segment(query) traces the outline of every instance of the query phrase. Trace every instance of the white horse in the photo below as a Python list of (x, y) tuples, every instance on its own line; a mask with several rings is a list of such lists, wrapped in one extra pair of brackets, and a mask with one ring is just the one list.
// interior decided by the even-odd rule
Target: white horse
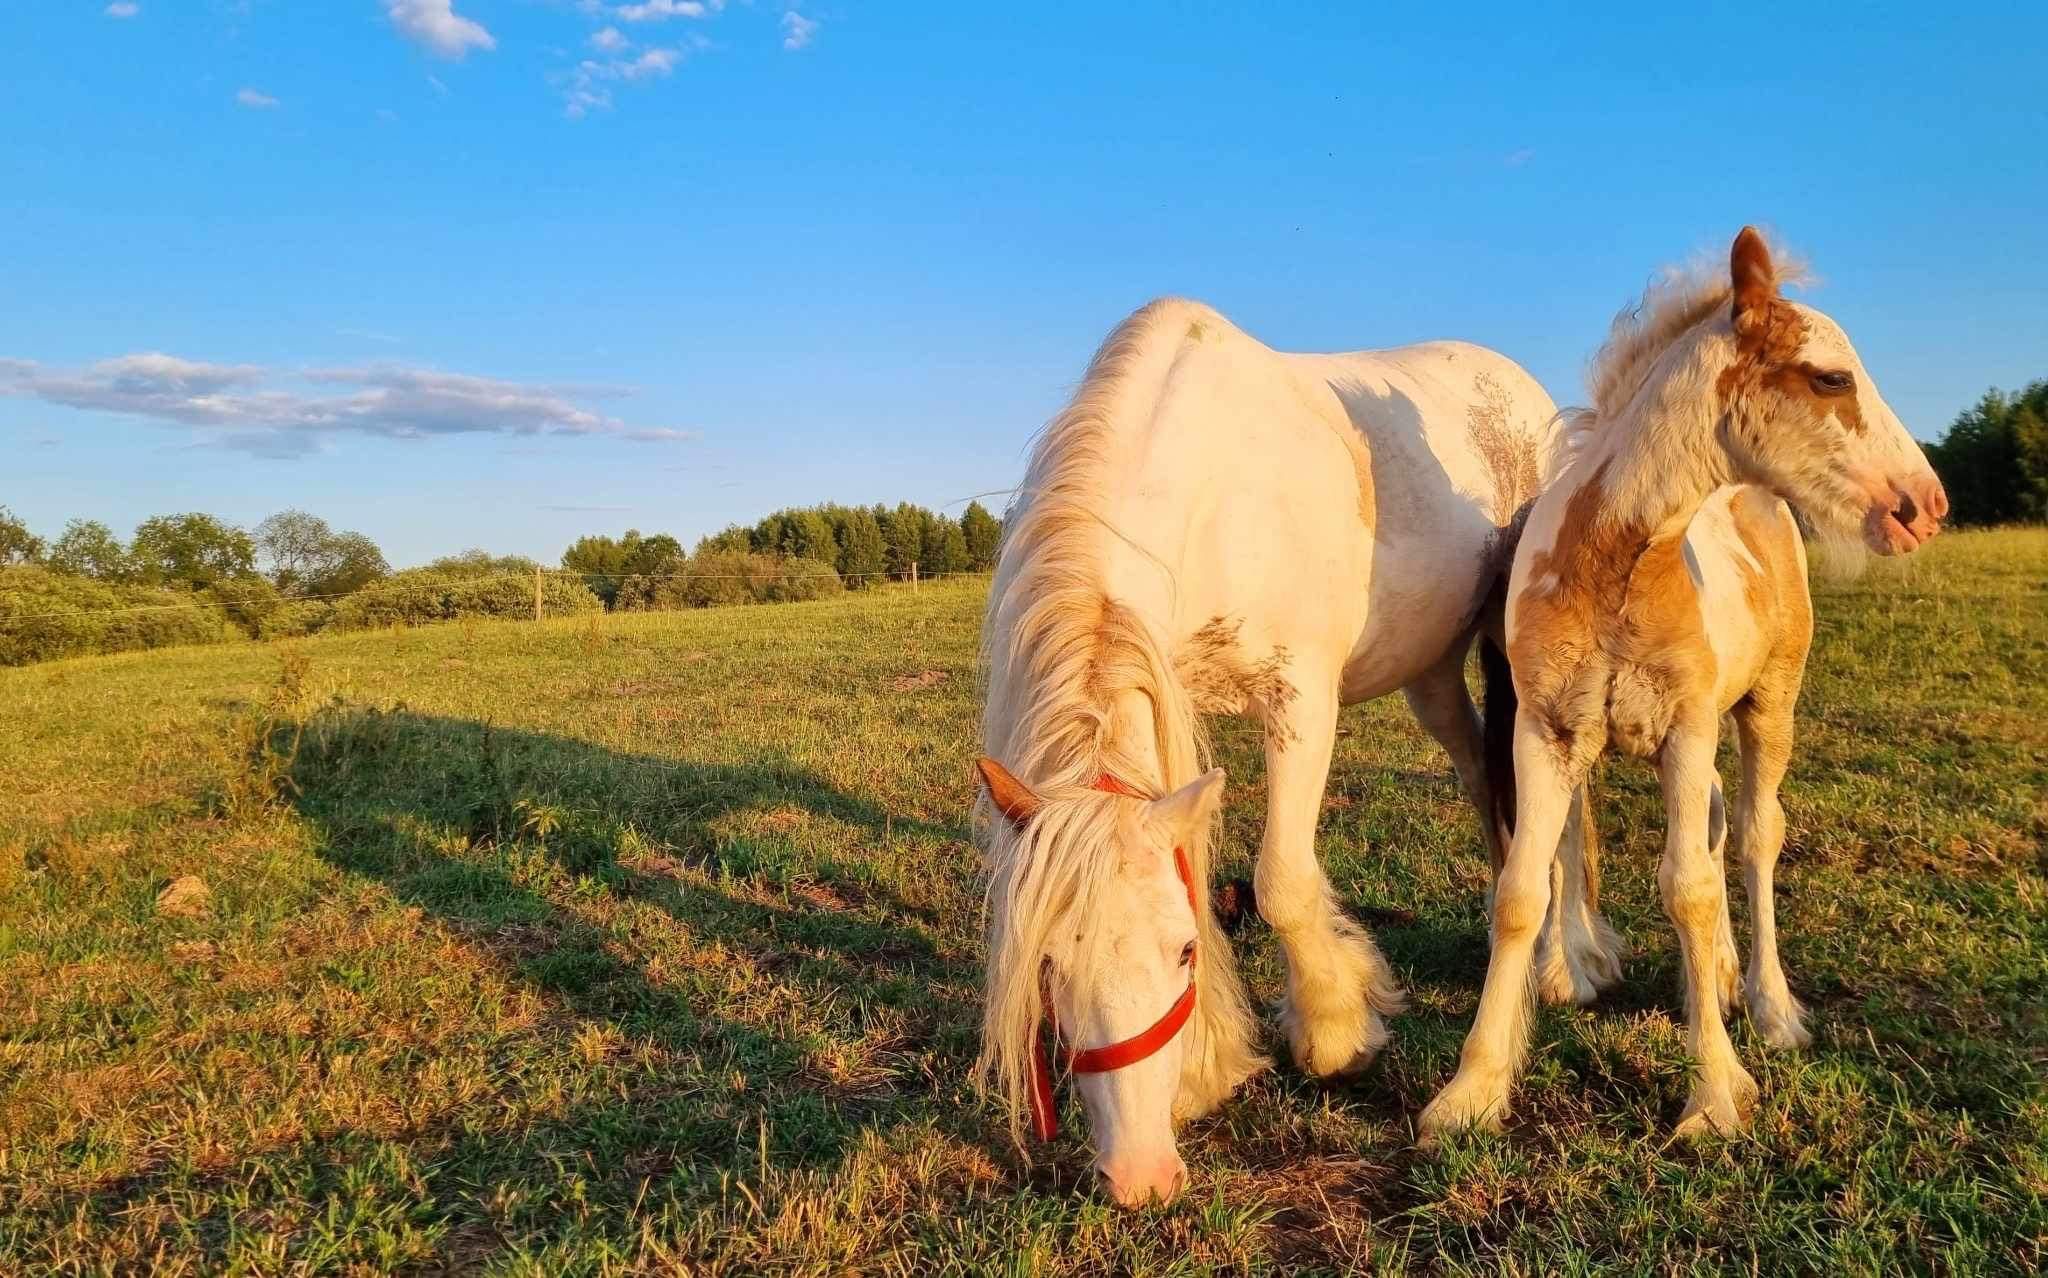
[(1682, 945), (1689, 1050), (1700, 1070), (1679, 1130), (1739, 1130), (1757, 1092), (1736, 1056), (1722, 1019), (1738, 970), (1728, 926), (1715, 755), (1721, 715), (1736, 719), (1745, 773), (1735, 825), (1755, 920), (1748, 986), (1751, 1013), (1769, 1042), (1791, 1047), (1807, 1038), (1778, 961), (1771, 887), (1784, 821), (1775, 795), (1790, 752), (1792, 714), (1811, 631), (1804, 555), (1785, 498), (1824, 526), (1858, 530), (1877, 553), (1907, 553), (1938, 531), (1948, 500), (1919, 447), (1885, 403), (1842, 330), (1820, 311), (1781, 298), (1770, 252), (1752, 227), (1734, 241), (1728, 276), (1679, 277), (1621, 316), (1591, 368), (1592, 401), (1576, 459), (1535, 502), (1514, 559), (1505, 623), (1519, 708), (1514, 727), (1515, 821), (1506, 865), (1497, 878), (1492, 915), (1493, 948), (1480, 1005), (1455, 1078), (1421, 1115), (1422, 1136), (1500, 1122), (1526, 1046), (1532, 956), (1549, 901), (1552, 856), (1589, 768), (1608, 745), (1658, 762), (1669, 823), (1658, 883)]
[[(1480, 727), (1463, 682), (1463, 663), (1510, 551), (1517, 514), (1539, 489), (1559, 427), (1551, 400), (1521, 368), (1493, 352), (1453, 342), (1343, 355), (1277, 354), (1196, 303), (1166, 299), (1135, 313), (1104, 342), (1071, 405), (1046, 428), (1008, 522), (983, 636), (990, 669), (981, 770), (997, 820), (982, 821), (990, 876), (982, 1078), (992, 1083), (1020, 1140), (1025, 1113), (1042, 1137), (1053, 1129), (1052, 1079), (1039, 1045), (1042, 1021), (1054, 1025), (1091, 1118), (1099, 1170), (1122, 1203), (1172, 1196), (1184, 1177), (1173, 1123), (1210, 1110), (1264, 1063), (1226, 941), (1207, 907), (1208, 840), (1223, 781), (1206, 767), (1198, 713), (1249, 714), (1264, 726), (1269, 793), (1255, 880), (1258, 909), (1280, 937), (1290, 965), (1282, 1016), (1296, 1062), (1319, 1076), (1361, 1068), (1383, 1044), (1400, 992), (1370, 938), (1340, 908), (1315, 856), (1314, 835), (1341, 705), (1404, 689), (1418, 719), (1445, 747), (1499, 857)], [(1615, 975), (1610, 935), (1586, 901), (1584, 862), (1571, 862), (1552, 955), (1557, 996), (1586, 998)]]

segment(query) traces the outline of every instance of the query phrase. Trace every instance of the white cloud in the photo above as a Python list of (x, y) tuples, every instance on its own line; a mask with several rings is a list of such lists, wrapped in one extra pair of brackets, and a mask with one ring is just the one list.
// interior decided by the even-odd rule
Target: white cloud
[[(655, 442), (691, 439), (691, 431), (638, 426), (583, 406), (575, 401), (619, 392), (613, 389), (532, 384), (390, 364), (313, 369), (295, 375), (259, 366), (211, 364), (150, 351), (122, 356), (72, 370), (48, 369), (31, 361), (0, 360), (0, 393), (77, 409), (118, 414), (206, 430), (211, 443), (271, 457), (304, 456), (345, 433), (392, 438), (423, 438), (450, 434), (563, 435)], [(292, 380), (336, 391), (279, 388), (275, 383)]]
[(799, 51), (809, 46), (820, 24), (817, 20), (807, 18), (793, 10), (783, 14), (782, 23), (784, 34), (782, 48), (787, 51)]
[(617, 54), (629, 46), (630, 41), (620, 33), (616, 27), (606, 26), (589, 37), (589, 43), (601, 52)]
[(118, 19), (128, 19), (137, 16), (140, 11), (140, 5), (129, 0), (118, 0), (105, 6), (104, 12), (106, 16)]
[(1504, 163), (1507, 167), (1516, 168), (1524, 166), (1535, 157), (1535, 151), (1531, 148), (1521, 148), (1507, 154), (1504, 158)]
[(472, 47), (488, 51), (496, 48), (495, 38), (479, 23), (454, 13), (454, 0), (385, 0), (387, 16), (400, 33), (442, 58), (461, 60)]
[(638, 56), (606, 59), (586, 59), (560, 78), (566, 113), (570, 119), (581, 119), (593, 111), (609, 109), (613, 103), (611, 84), (621, 82), (635, 82), (668, 75), (682, 59), (683, 51), (676, 47), (657, 47), (644, 50)]
[(722, 0), (642, 0), (642, 2), (619, 5), (612, 10), (615, 16), (626, 22), (663, 21), (672, 17), (701, 18), (724, 7)]
[(237, 104), (245, 108), (262, 110), (275, 108), (280, 104), (278, 99), (251, 87), (244, 87), (237, 92), (234, 99)]

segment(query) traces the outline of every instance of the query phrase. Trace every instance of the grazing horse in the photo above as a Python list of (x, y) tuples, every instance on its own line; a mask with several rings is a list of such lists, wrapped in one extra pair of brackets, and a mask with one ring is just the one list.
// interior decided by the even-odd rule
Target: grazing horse
[(1547, 906), (1551, 860), (1584, 776), (1607, 746), (1657, 761), (1669, 823), (1658, 886), (1681, 941), (1689, 1049), (1700, 1070), (1679, 1131), (1739, 1130), (1757, 1095), (1722, 1021), (1736, 971), (1720, 851), (1725, 825), (1714, 759), (1721, 716), (1735, 719), (1745, 777), (1734, 824), (1756, 925), (1747, 992), (1752, 1015), (1770, 1042), (1797, 1046), (1806, 1036), (1777, 958), (1771, 877), (1784, 832), (1776, 791), (1789, 757), (1793, 710), (1812, 629), (1803, 550), (1786, 500), (1822, 526), (1859, 530), (1873, 551), (1905, 554), (1936, 533), (1948, 500), (1919, 447), (1883, 400), (1839, 325), (1815, 309), (1783, 299), (1771, 253), (1752, 227), (1734, 241), (1728, 275), (1672, 279), (1622, 316), (1591, 367), (1592, 406), (1575, 426), (1576, 457), (1534, 503), (1513, 561), (1505, 625), (1518, 708), (1513, 736), (1516, 801), (1511, 845), (1494, 889), (1491, 963), (1457, 1075), (1421, 1115), (1421, 1135), (1500, 1123), (1526, 1047), (1532, 953)]
[[(1223, 776), (1206, 768), (1200, 714), (1245, 714), (1262, 724), (1269, 788), (1255, 877), (1257, 907), (1285, 947), (1290, 971), (1281, 1014), (1296, 1063), (1318, 1076), (1360, 1069), (1384, 1043), (1399, 989), (1367, 933), (1342, 911), (1315, 855), (1314, 838), (1341, 705), (1403, 689), (1417, 718), (1446, 747), (1465, 793), (1485, 815), (1492, 802), (1480, 724), (1463, 683), (1464, 662), (1506, 565), (1518, 513), (1539, 489), (1559, 427), (1551, 401), (1525, 371), (1496, 353), (1454, 342), (1342, 355), (1277, 354), (1197, 303), (1165, 299), (1132, 315), (1102, 345), (1072, 403), (1042, 433), (1007, 525), (983, 635), (988, 669), (982, 830), (989, 876), (985, 1021), (979, 1074), (1006, 1106), (1013, 1137), (1054, 1132), (1054, 1064), (1072, 1075), (1091, 1119), (1098, 1169), (1121, 1203), (1172, 1196), (1185, 1176), (1173, 1124), (1210, 1110), (1264, 1063), (1226, 939), (1208, 907), (1208, 847)], [(1562, 886), (1571, 905), (1553, 956), (1566, 997), (1614, 979), (1608, 937), (1575, 873)], [(1492, 819), (1482, 822), (1497, 865), (1501, 849)]]

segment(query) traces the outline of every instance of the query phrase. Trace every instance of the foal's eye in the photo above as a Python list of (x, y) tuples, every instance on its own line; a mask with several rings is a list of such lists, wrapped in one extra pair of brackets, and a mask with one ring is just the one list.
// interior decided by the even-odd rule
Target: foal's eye
[(1854, 389), (1854, 379), (1852, 373), (1837, 370), (1817, 373), (1813, 375), (1811, 382), (1813, 389), (1821, 395), (1838, 395), (1847, 393)]
[(1195, 941), (1191, 940), (1182, 949), (1180, 962), (1183, 967), (1190, 966), (1195, 959), (1196, 945)]

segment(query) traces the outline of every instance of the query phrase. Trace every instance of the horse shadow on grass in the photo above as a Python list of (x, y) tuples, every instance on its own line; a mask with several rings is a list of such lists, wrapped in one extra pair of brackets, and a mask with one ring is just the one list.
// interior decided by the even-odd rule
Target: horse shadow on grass
[(718, 765), (620, 753), (581, 740), (408, 711), (335, 706), (310, 717), (299, 737), (286, 788), (321, 857), (350, 875), (375, 880), (489, 957), (511, 982), (540, 996), (553, 1056), (581, 1040), (639, 1057), (642, 1066), (617, 1072), (607, 1095), (540, 1122), (417, 1136), (457, 1190), (435, 1196), (459, 1233), (492, 1228), (481, 1205), (496, 1185), (557, 1185), (567, 1163), (591, 1179), (591, 1196), (658, 1207), (767, 1169), (832, 1168), (868, 1137), (908, 1124), (932, 1126), (979, 1146), (991, 1135), (976, 1107), (958, 1102), (975, 1052), (978, 972), (948, 944), (933, 895), (909, 901), (876, 866), (875, 850), (908, 843), (918, 857), (971, 857), (965, 828), (906, 818), (783, 759)]

